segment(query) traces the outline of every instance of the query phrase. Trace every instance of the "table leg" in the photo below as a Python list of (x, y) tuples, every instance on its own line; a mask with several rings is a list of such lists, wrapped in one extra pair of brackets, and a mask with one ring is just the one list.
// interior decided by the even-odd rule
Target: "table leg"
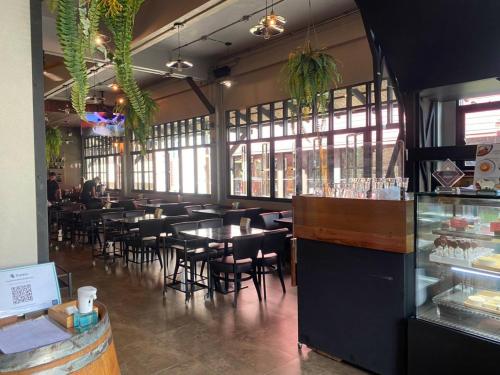
[(291, 278), (291, 285), (293, 286), (297, 286), (296, 268), (297, 262), (297, 242), (296, 238), (292, 238), (291, 241), (291, 262), (290, 266)]
[[(226, 273), (224, 275), (224, 285), (225, 293), (227, 293), (229, 289), (229, 275), (230, 274)], [(224, 257), (228, 256), (228, 241), (225, 241), (224, 244)]]

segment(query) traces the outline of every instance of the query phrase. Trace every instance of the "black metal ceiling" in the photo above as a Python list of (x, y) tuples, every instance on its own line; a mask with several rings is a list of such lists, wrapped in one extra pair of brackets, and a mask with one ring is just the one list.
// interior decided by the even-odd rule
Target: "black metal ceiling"
[(361, 12), (366, 26), (372, 30), (376, 42), (381, 48), (388, 66), (397, 78), (400, 90), (406, 92), (500, 76), (500, 0), (356, 0)]

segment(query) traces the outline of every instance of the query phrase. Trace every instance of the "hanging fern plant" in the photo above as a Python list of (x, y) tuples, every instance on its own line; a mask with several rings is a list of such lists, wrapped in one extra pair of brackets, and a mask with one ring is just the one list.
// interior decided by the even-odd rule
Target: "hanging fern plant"
[(63, 143), (62, 135), (60, 129), (56, 127), (46, 127), (46, 158), (47, 166), (58, 158), (60, 157), (61, 151), (62, 141)]
[[(126, 104), (116, 109), (126, 114), (126, 128), (133, 133), (141, 146), (142, 152), (145, 152), (145, 144), (157, 109), (157, 105), (148, 93), (141, 90), (134, 78), (132, 66), (131, 47), (135, 17), (144, 0), (50, 0), (49, 7), (57, 12), (57, 31), (60, 43), (63, 51), (65, 64), (74, 81), (72, 88), (72, 106), (83, 119), (85, 114), (86, 99), (89, 89), (87, 69), (85, 58), (94, 54), (97, 49), (103, 53), (106, 60), (108, 54), (113, 57), (113, 62), (115, 69), (117, 82), (123, 91), (127, 99)], [(113, 36), (114, 51), (107, 51), (105, 47), (96, 45), (95, 40), (98, 34), (101, 23), (105, 23)]]
[(332, 56), (326, 53), (313, 49), (310, 40), (306, 40), (305, 45), (301, 48), (291, 52), (287, 62), (282, 71), (288, 93), (302, 110), (304, 114), (312, 113), (313, 109), (320, 110), (324, 110), (326, 107), (327, 98), (322, 94), (328, 91), (332, 86), (337, 87), (342, 80), (341, 75), (338, 70), (338, 63)]
[(133, 35), (132, 34), (135, 17), (144, 0), (116, 0), (120, 5), (121, 11), (116, 13), (109, 17), (106, 17), (106, 23), (108, 27), (112, 32), (115, 44), (115, 49), (113, 55), (117, 82), (127, 97), (127, 103), (117, 109), (126, 114), (126, 120), (128, 128), (134, 133), (136, 139), (141, 146), (142, 153), (145, 153), (145, 149), (146, 139), (150, 132), (153, 119), (157, 109), (157, 105), (148, 93), (141, 91), (133, 76), (132, 64), (130, 47)]

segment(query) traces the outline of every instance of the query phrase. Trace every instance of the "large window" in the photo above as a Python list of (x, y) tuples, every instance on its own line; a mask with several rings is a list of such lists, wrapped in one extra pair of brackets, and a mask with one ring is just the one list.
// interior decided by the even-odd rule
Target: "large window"
[(96, 177), (100, 178), (102, 183), (106, 185), (107, 189), (116, 190), (121, 189), (121, 154), (123, 151), (123, 138), (119, 137), (102, 137), (96, 136), (83, 138), (84, 172), (85, 179), (92, 179)]
[(496, 143), (500, 142), (500, 95), (491, 95), (489, 96), (478, 97), (459, 100), (458, 120), (461, 125), (458, 130), (458, 137), (463, 139), (457, 139), (458, 144), (474, 145), (484, 143)]
[(324, 94), (328, 105), (320, 113), (300, 114), (291, 100), (280, 101), (227, 112), (226, 116), (229, 192), (229, 196), (256, 197), (274, 199), (290, 199), (295, 194), (310, 194), (327, 185), (350, 177), (375, 176), (385, 173), (398, 135), (399, 119), (398, 106), (393, 92), (386, 79), (382, 85), (382, 123), (377, 125), (374, 104), (374, 83), (366, 83), (330, 91)]
[(211, 194), (211, 141), (209, 117), (204, 116), (154, 126), (151, 136), (147, 141), (146, 156), (141, 156), (139, 145), (132, 141), (132, 151), (134, 162), (133, 170), (134, 190), (153, 190), (159, 192), (164, 192), (194, 194)]

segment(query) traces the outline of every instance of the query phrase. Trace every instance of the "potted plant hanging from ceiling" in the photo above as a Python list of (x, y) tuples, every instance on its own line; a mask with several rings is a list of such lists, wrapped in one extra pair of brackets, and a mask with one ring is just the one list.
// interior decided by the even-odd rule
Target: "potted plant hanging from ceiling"
[(305, 42), (303, 46), (290, 52), (287, 62), (282, 70), (287, 91), (296, 104), (301, 109), (304, 114), (309, 114), (314, 110), (318, 111), (326, 109), (327, 98), (323, 94), (333, 87), (337, 87), (342, 80), (341, 75), (338, 70), (338, 62), (331, 55), (316, 47), (314, 47), (310, 37), (312, 30), (316, 39), (316, 33), (312, 19), (311, 10), (311, 2), (309, 1), (309, 22)]
[(63, 141), (61, 132), (59, 128), (47, 126), (46, 129), (46, 157), (47, 167), (49, 167), (50, 163), (55, 161), (60, 155), (61, 150), (61, 146)]
[[(318, 45), (316, 33), (312, 17), (311, 1), (309, 0), (309, 21), (304, 45), (290, 53), (287, 62), (282, 70), (287, 91), (296, 107), (291, 109), (297, 113), (300, 108), (303, 115), (309, 116), (313, 113), (317, 113), (327, 110), (328, 92), (332, 87), (337, 87), (342, 80), (336, 59), (324, 51), (314, 46), (311, 40), (311, 31), (313, 32), (316, 43)], [(313, 171), (312, 175), (314, 194), (319, 195), (324, 195), (328, 188), (327, 167), (327, 153), (324, 147), (322, 138), (319, 133), (323, 130), (322, 122), (325, 118), (321, 118), (317, 124), (313, 124), (314, 131), (317, 135), (312, 139), (312, 152)]]
[[(57, 13), (56, 21), (58, 38), (63, 52), (65, 65), (74, 81), (71, 92), (72, 106), (83, 120), (85, 115), (86, 100), (89, 89), (87, 66), (87, 60), (93, 60), (96, 53), (102, 54), (105, 62), (101, 66), (105, 65), (110, 62), (114, 65), (117, 83), (126, 97), (126, 101), (115, 109), (126, 115), (126, 127), (128, 131), (133, 133), (145, 154), (145, 145), (157, 108), (156, 104), (148, 92), (142, 91), (135, 80), (133, 74), (131, 55), (131, 45), (135, 18), (144, 0), (49, 0), (51, 10)], [(100, 30), (105, 26), (110, 31), (113, 43), (99, 43)]]

